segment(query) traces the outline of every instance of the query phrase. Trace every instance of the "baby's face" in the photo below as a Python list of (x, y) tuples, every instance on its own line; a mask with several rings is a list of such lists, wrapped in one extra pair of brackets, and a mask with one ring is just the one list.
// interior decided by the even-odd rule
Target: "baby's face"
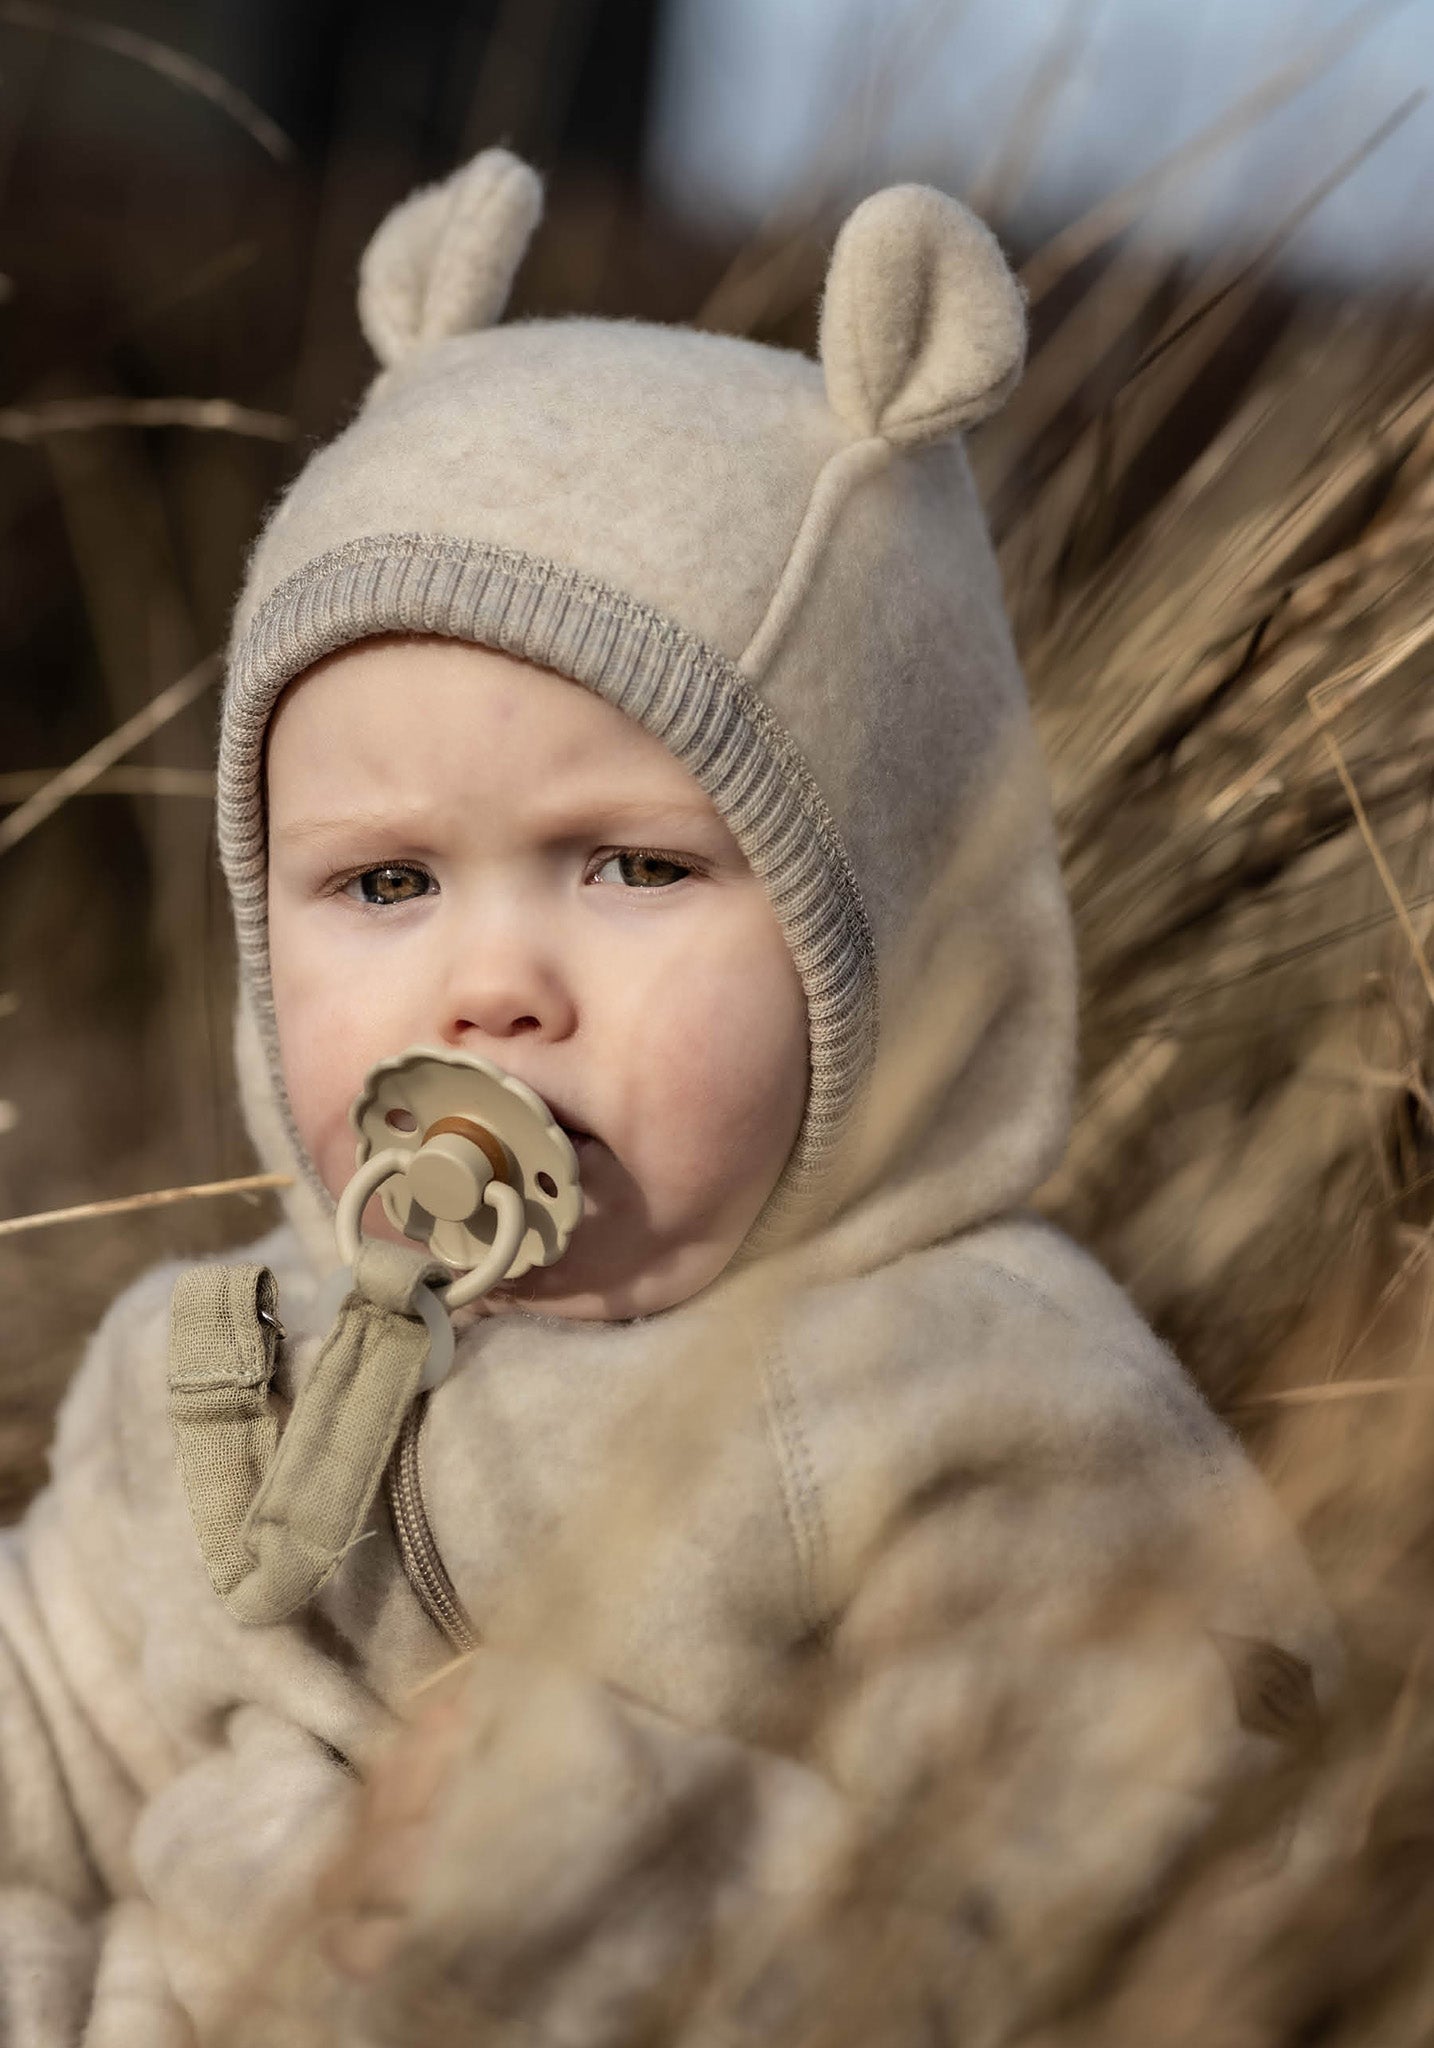
[[(355, 1139), (346, 1114), (372, 1064), (420, 1042), (481, 1053), (537, 1090), (575, 1141), (585, 1197), (584, 1216), (562, 1260), (515, 1283), (512, 1295), (561, 1316), (616, 1318), (651, 1313), (689, 1297), (723, 1270), (773, 1189), (799, 1132), (807, 1090), (807, 1020), (801, 986), (766, 893), (699, 785), (653, 736), (586, 689), (497, 652), (437, 639), (371, 640), (326, 659), (287, 691), (271, 724), (267, 761), (270, 947), (284, 1077), (303, 1144), (335, 1198), (353, 1172)], [(377, 1201), (367, 1210), (366, 1229), (393, 1237)]]

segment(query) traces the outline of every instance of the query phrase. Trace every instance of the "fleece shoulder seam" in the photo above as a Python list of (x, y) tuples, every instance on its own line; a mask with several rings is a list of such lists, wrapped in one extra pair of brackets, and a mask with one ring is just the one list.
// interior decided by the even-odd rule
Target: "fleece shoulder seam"
[(802, 1624), (809, 1632), (819, 1629), (827, 1619), (828, 1540), (821, 1492), (793, 1381), (779, 1343), (768, 1346), (762, 1365), (766, 1419), (778, 1469), (784, 1515), (792, 1545), (797, 1572)]

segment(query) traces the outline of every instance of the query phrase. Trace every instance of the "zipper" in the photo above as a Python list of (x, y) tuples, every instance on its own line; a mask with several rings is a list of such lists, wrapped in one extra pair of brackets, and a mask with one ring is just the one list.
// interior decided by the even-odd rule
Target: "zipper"
[(406, 1414), (384, 1474), (384, 1490), (404, 1573), (426, 1616), (458, 1653), (465, 1654), (477, 1649), (480, 1639), (448, 1574), (432, 1534), (423, 1499), (419, 1463), (419, 1442), (430, 1396), (426, 1392), (418, 1396)]

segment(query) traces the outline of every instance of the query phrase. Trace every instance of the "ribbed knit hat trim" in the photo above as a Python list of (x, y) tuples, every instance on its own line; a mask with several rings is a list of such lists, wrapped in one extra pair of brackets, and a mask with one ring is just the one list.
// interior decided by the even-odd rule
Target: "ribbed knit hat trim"
[(731, 662), (654, 610), (571, 568), (508, 548), (409, 533), (358, 537), (316, 558), (277, 587), (238, 634), (231, 652), (220, 747), (218, 806), (220, 850), (234, 905), (241, 964), (294, 1150), (321, 1199), (327, 1198), (297, 1136), (281, 1075), (269, 968), (263, 754), (267, 725), (282, 689), (314, 662), (343, 646), (390, 631), (465, 639), (544, 666), (588, 687), (653, 733), (703, 786), (769, 893), (805, 990), (812, 1068), (805, 1119), (789, 1165), (747, 1244), (769, 1241), (810, 1211), (875, 1053), (877, 1002), (875, 945), (857, 883), (830, 812), (797, 746)]

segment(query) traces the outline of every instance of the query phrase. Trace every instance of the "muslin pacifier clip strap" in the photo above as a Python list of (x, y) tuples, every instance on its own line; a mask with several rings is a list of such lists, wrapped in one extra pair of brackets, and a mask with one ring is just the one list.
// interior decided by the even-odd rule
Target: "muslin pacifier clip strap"
[(181, 1274), (172, 1296), (168, 1390), (170, 1421), (183, 1486), (205, 1564), (216, 1591), (225, 1598), (254, 1565), (240, 1535), (248, 1510), (274, 1455), (279, 1429), (268, 1398), (280, 1328), (276, 1311), (277, 1290), (273, 1274), (261, 1265), (203, 1266)]
[(211, 1581), (237, 1620), (251, 1625), (281, 1621), (312, 1597), (361, 1535), (403, 1418), (418, 1388), (429, 1353), (431, 1322), (423, 1297), (445, 1269), (410, 1250), (381, 1241), (366, 1241), (353, 1268), (352, 1285), (297, 1395), (281, 1435), (269, 1396), (277, 1336), (272, 1275), (256, 1267), (202, 1268), (183, 1276), (175, 1292), (171, 1320), (170, 1409), (178, 1458), (196, 1532)]

